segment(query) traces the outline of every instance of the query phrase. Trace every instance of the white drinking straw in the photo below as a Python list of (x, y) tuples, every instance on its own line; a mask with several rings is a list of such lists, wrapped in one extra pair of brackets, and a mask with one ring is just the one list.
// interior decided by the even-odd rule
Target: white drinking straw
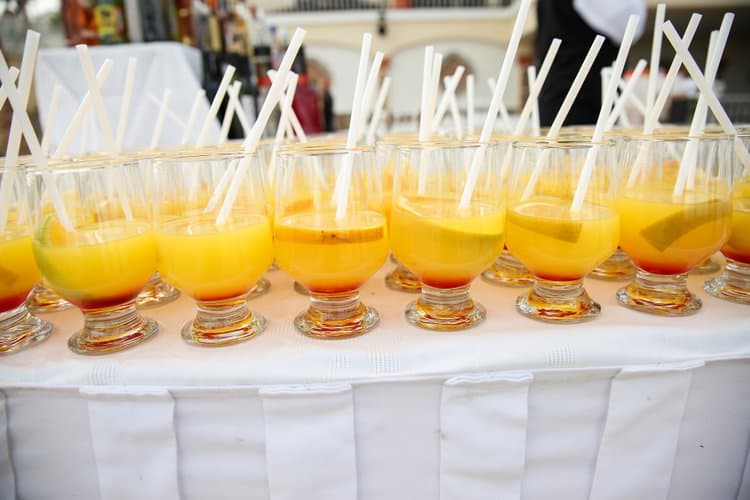
[[(0, 109), (3, 107), (7, 99), (7, 96), (5, 92), (1, 86), (0, 89)], [(15, 82), (18, 76), (19, 72), (18, 68), (12, 67), (10, 69), (10, 73), (12, 80), (13, 84)]]
[[(293, 135), (299, 138), (300, 142), (307, 142), (307, 138), (303, 128), (293, 108), (291, 108), (289, 116), (289, 122), (291, 125), (293, 131)], [(272, 70), (268, 71), (269, 78), (273, 81), (276, 75), (276, 71)], [(289, 132), (287, 128), (287, 135), (292, 136)]]
[(374, 110), (369, 126), (366, 139), (368, 145), (372, 145), (375, 141), (375, 137), (382, 115), (386, 98), (388, 93), (391, 82), (391, 77), (386, 76), (379, 91)]
[(560, 131), (591, 69), (597, 57), (605, 39), (603, 36), (597, 35), (594, 40), (583, 62), (556, 115), (548, 131), (547, 139), (557, 139)]
[(667, 21), (663, 26), (664, 35), (667, 37), (684, 64), (686, 69), (702, 94), (706, 99), (707, 104), (726, 134), (735, 136), (735, 151), (741, 163), (745, 169), (750, 168), (750, 156), (743, 142), (740, 138), (736, 137), (737, 131), (713, 90), (710, 84), (708, 83), (688, 49), (686, 43), (680, 38), (671, 22)]
[(455, 91), (465, 71), (465, 66), (459, 65), (454, 72), (452, 76), (444, 78), (445, 91), (442, 95), (432, 122), (432, 129), (437, 131), (449, 106), (452, 97), (455, 97)]
[(654, 29), (650, 59), (650, 65), (646, 101), (645, 105), (647, 113), (653, 107), (656, 94), (656, 89), (658, 80), (659, 72), (660, 55), (662, 42), (662, 26), (665, 17), (666, 5), (663, 3), (658, 3), (656, 11)]
[(366, 82), (363, 94), (363, 107), (359, 117), (360, 121), (358, 128), (360, 135), (359, 140), (365, 133), (367, 118), (369, 116), (376, 87), (379, 76), (384, 54), (379, 51), (375, 53)]
[[(6, 155), (4, 161), (4, 169), (8, 174), (3, 176), (0, 186), (0, 235), (6, 224), (10, 201), (10, 197), (13, 191), (13, 186), (22, 135), (20, 115), (15, 113), (16, 106), (10, 103), (14, 110), (11, 121), (11, 125), (6, 148)], [(17, 75), (18, 81), (18, 89), (21, 100), (20, 107), (26, 111), (34, 70), (40, 37), (39, 33), (32, 31), (27, 31), (20, 70)], [(15, 78), (9, 78), (7, 85), (3, 80), (3, 87), (8, 98), (13, 89)]]
[[(709, 86), (713, 85), (729, 34), (734, 17), (733, 13), (726, 13), (719, 31), (712, 32), (706, 61), (705, 78)], [(694, 188), (697, 163), (698, 143), (697, 139), (690, 139), (686, 145), (681, 160), (677, 178), (673, 192), (673, 198), (676, 202), (682, 198), (686, 186)], [(688, 136), (696, 136), (702, 134), (705, 128), (707, 116), (707, 108), (705, 95), (701, 94), (698, 100)]]
[(459, 203), (459, 208), (464, 209), (468, 208), (472, 197), (475, 185), (479, 175), (482, 162), (487, 147), (486, 143), (490, 140), (508, 81), (526, 21), (531, 4), (531, 0), (521, 0), (513, 29), (492, 97), (485, 121), (480, 136), (480, 145), (472, 158), (472, 161), (464, 188)]
[[(652, 134), (658, 122), (658, 118), (670, 92), (682, 63), (679, 53), (675, 53), (658, 95), (654, 104), (648, 111), (648, 115), (644, 118), (643, 134)], [(644, 164), (648, 148), (642, 147), (639, 150), (628, 177), (627, 188), (633, 188), (639, 176)], [(701, 18), (701, 14), (693, 13), (683, 35), (682, 41), (689, 45), (698, 27)]]
[[(460, 140), (463, 139), (463, 128), (461, 124), (461, 117), (459, 112), (457, 103), (456, 98), (454, 93), (450, 93), (449, 98), (450, 107), (452, 118), (454, 130), (455, 137)], [(451, 77), (445, 76), (444, 79), (444, 84), (446, 87), (446, 93), (448, 88), (451, 84)]]
[[(656, 126), (656, 122), (670, 94), (676, 78), (678, 74), (681, 63), (680, 59), (676, 53), (664, 80), (661, 85), (661, 89), (654, 104), (649, 110), (649, 114), (644, 121), (643, 133), (647, 134), (651, 134)], [(694, 36), (700, 22), (702, 15), (695, 13), (692, 14), (683, 36), (683, 41), (689, 46)], [(635, 173), (637, 169), (633, 169), (630, 173)]]
[[(84, 156), (88, 150), (89, 142), (89, 136), (94, 136), (93, 130), (95, 127), (95, 117), (88, 113), (82, 125), (80, 132), (80, 140), (79, 144), (78, 151), (79, 156)], [(93, 147), (92, 150), (96, 150)]]
[[(546, 136), (547, 140), (556, 140), (567, 117), (593, 65), (605, 39), (602, 35), (597, 35), (594, 40), (576, 75), (566, 95), (555, 116)], [(521, 200), (525, 200), (529, 198), (533, 192), (537, 182), (550, 155), (546, 149), (532, 171), (522, 194)], [(504, 179), (510, 164), (510, 150), (506, 155), (506, 160), (503, 164), (502, 177)], [(537, 92), (541, 91), (541, 85), (537, 80)], [(544, 63), (542, 67), (544, 70)]]
[(275, 167), (278, 149), (282, 141), (290, 123), (290, 115), (292, 110), (292, 106), (298, 82), (298, 76), (295, 72), (290, 72), (287, 81), (287, 89), (281, 107), (281, 111), (279, 123), (274, 140), (274, 145), (268, 167), (268, 178), (270, 186), (274, 186)]
[[(87, 91), (75, 112), (55, 151), (51, 158), (60, 158), (66, 155), (74, 138), (77, 134), (82, 124), (85, 117), (90, 109), (92, 100), (90, 92)], [(97, 84), (100, 88), (107, 79), (111, 72), (113, 64), (112, 59), (106, 59), (100, 68), (96, 78)]]
[(228, 65), (225, 71), (215, 96), (211, 103), (208, 114), (206, 116), (202, 125), (195, 145), (199, 147), (205, 146), (207, 142), (207, 138), (211, 125), (215, 120), (220, 107), (223, 101), (236, 70), (234, 66)]
[(290, 121), (290, 117), (292, 110), (292, 106), (298, 82), (298, 76), (295, 72), (290, 72), (287, 79), (286, 93), (282, 102), (280, 118), (274, 141), (276, 146), (280, 145), (283, 139), (285, 131)]
[[(538, 97), (532, 100), (531, 119), (531, 132), (533, 136), (540, 136), (541, 130), (538, 102)], [(531, 90), (534, 86), (536, 79), (536, 69), (534, 65), (527, 66), (527, 74), (528, 88)], [(529, 97), (531, 97), (530, 93)]]
[(234, 117), (237, 103), (237, 99), (232, 100), (232, 96), (237, 96), (240, 88), (241, 82), (235, 81), (228, 90), (227, 94), (229, 98), (223, 119), (217, 144), (222, 145), (226, 142), (231, 124)]
[(131, 105), (134, 84), (137, 65), (137, 59), (133, 57), (129, 57), (125, 80), (122, 101), (119, 114), (115, 140), (115, 150), (117, 154), (122, 152), (128, 117)]
[[(165, 112), (165, 118), (168, 119), (181, 130), (185, 129), (186, 125), (173, 111), (167, 108)], [(158, 107), (161, 108), (162, 100), (155, 96), (151, 93), (148, 93), (148, 100), (150, 101)]]
[(240, 99), (241, 81), (236, 93), (229, 95), (229, 100), (234, 103), (234, 111), (243, 130), (244, 138), (250, 133), (251, 126)]
[(623, 38), (613, 68), (612, 79), (608, 83), (607, 92), (595, 126), (591, 141), (591, 147), (587, 152), (577, 185), (571, 206), (571, 212), (576, 214), (581, 212), (599, 148), (599, 144), (602, 140), (610, 110), (614, 101), (618, 86), (639, 21), (639, 16), (633, 14), (629, 18)]
[[(698, 140), (692, 137), (702, 134), (705, 128), (707, 116), (707, 112), (704, 99), (704, 109), (700, 111), (696, 105), (688, 135), (689, 139), (686, 145), (680, 160), (678, 174), (673, 191), (673, 200), (678, 203), (683, 195), (686, 185), (690, 189), (694, 188), (698, 145)], [(719, 34), (717, 30), (711, 32), (704, 73), (708, 82), (712, 85), (715, 77), (715, 72), (713, 68), (713, 58), (717, 55), (716, 51)], [(701, 96), (698, 97), (700, 102)]]
[(419, 127), (419, 141), (425, 141), (429, 138), (432, 116), (428, 110), (429, 102), (430, 84), (432, 77), (432, 69), (434, 46), (425, 46), (422, 79), (422, 88), (420, 114)]
[[(47, 167), (47, 159), (43, 152), (28, 115), (23, 98), (13, 83), (7, 64), (1, 50), (0, 53), (0, 80), (6, 91), (7, 96), (13, 110), (13, 120), (19, 120), (21, 130), (32, 155), (32, 159), (40, 170), (55, 211), (64, 229), (69, 232), (73, 231), (73, 225), (64, 205), (62, 198), (52, 177)], [(10, 201), (10, 190), (13, 175), (3, 176), (3, 181), (0, 185), (0, 234), (5, 229)], [(28, 56), (31, 61), (35, 60), (35, 52), (31, 54), (24, 54), (24, 61)], [(28, 31), (26, 37), (36, 35), (38, 38), (38, 33)], [(20, 74), (23, 75), (23, 63)]]
[[(33, 80), (33, 76), (40, 37), (38, 32), (28, 31), (25, 41), (20, 72), (18, 78), (18, 90), (23, 100), (23, 108), (27, 109), (31, 85)], [(11, 169), (16, 167), (22, 135), (21, 128), (14, 115), (9, 132), (5, 159), (4, 164), (6, 169)], [(9, 180), (14, 176), (10, 175)], [(11, 193), (7, 192), (6, 196)]]
[(474, 74), (468, 74), (466, 81), (466, 97), (467, 119), (467, 135), (472, 136), (474, 135), (475, 105), (474, 97), (475, 95), (475, 78)]
[(76, 48), (84, 75), (92, 101), (98, 122), (103, 134), (107, 151), (113, 154), (115, 153), (115, 144), (114, 137), (111, 126), (101, 94), (99, 85), (97, 83), (92, 61), (86, 45), (78, 44)]
[[(362, 44), (356, 82), (346, 146), (347, 149), (352, 149), (356, 147), (357, 141), (360, 135), (358, 128), (361, 122), (360, 117), (363, 96), (371, 43), (371, 34), (365, 33), (362, 40)], [(341, 169), (337, 177), (334, 192), (334, 197), (336, 204), (336, 220), (342, 220), (346, 214), (348, 202), (349, 185), (351, 180), (353, 158), (351, 154), (347, 154)]]
[(41, 147), (45, 155), (48, 154), (50, 137), (53, 135), (57, 120), (57, 116), (59, 111), (62, 88), (59, 84), (55, 84), (53, 90), (48, 109), (47, 118), (44, 129), (44, 132), (42, 136)]
[(280, 77), (275, 80), (272, 80), (272, 84), (268, 91), (266, 98), (250, 131), (243, 144), (244, 151), (249, 153), (255, 151), (272, 112), (278, 102), (282, 98), (287, 78), (292, 64), (306, 35), (306, 31), (300, 28), (296, 28), (295, 32), (289, 44), (276, 73)]
[(172, 89), (170, 88), (165, 88), (163, 92), (159, 110), (150, 142), (149, 149), (154, 150), (159, 146), (165, 119), (167, 113), (169, 101), (171, 97)]
[[(512, 135), (517, 138), (522, 135), (533, 108), (536, 104), (539, 96), (561, 44), (561, 39), (554, 38), (550, 45), (541, 66), (538, 74), (531, 85), (529, 95), (519, 116), (518, 121)], [(505, 179), (512, 159), (512, 148), (508, 147), (505, 154), (501, 167), (500, 179)], [(537, 166), (532, 172), (529, 182), (523, 195), (524, 200), (530, 196), (532, 187), (534, 186), (541, 171), (541, 166)], [(542, 159), (546, 161), (546, 156), (543, 155)]]
[(205, 89), (199, 89), (196, 93), (191, 106), (189, 116), (184, 128), (182, 137), (180, 143), (182, 145), (188, 145), (198, 113), (201, 102), (205, 99)]
[[(499, 110), (500, 118), (502, 125), (504, 131), (511, 131), (510, 119), (509, 114), (505, 105), (504, 101), (501, 101), (499, 105)], [(496, 80), (491, 77), (488, 80), (488, 86), (492, 94), (496, 86)]]
[[(278, 76), (269, 89), (265, 100), (252, 127), (243, 144), (244, 152), (250, 154), (256, 151), (261, 137), (273, 110), (283, 94), (284, 87), (292, 64), (298, 53), (306, 34), (305, 30), (297, 28), (287, 48), (277, 71)], [(233, 176), (225, 197), (216, 219), (216, 224), (221, 225), (226, 223), (241, 185), (242, 178), (249, 167), (251, 158), (248, 154), (240, 161), (236, 171)]]
[(435, 132), (435, 128), (433, 124), (437, 103), (437, 98), (440, 87), (441, 81), (440, 77), (443, 57), (442, 53), (435, 52), (433, 59), (433, 63), (431, 77), (428, 107), (428, 117), (429, 133), (431, 137)]
[[(709, 52), (707, 56), (706, 75), (705, 75), (708, 82), (713, 85), (725, 48), (734, 18), (734, 13), (725, 13), (719, 31), (713, 31), (711, 35), (709, 46)], [(694, 130), (692, 125), (690, 135), (695, 135), (703, 132), (705, 128), (707, 116), (707, 107), (705, 102), (705, 98), (701, 95), (698, 100), (694, 114), (693, 124), (697, 125)], [(694, 188), (696, 168), (689, 168), (687, 183), (690, 188)], [(712, 43), (714, 46), (712, 51)]]
[[(435, 52), (433, 54), (431, 67), (428, 72), (429, 80), (427, 85), (426, 108), (426, 125), (424, 135), (420, 129), (420, 143), (428, 140), (434, 135), (433, 121), (440, 82), (440, 77), (443, 54)], [(418, 194), (423, 195), (427, 187), (428, 167), (427, 162), (428, 152), (424, 147), (420, 151), (420, 156), (418, 174)]]
[[(627, 102), (643, 72), (648, 62), (644, 59), (640, 59), (636, 65), (625, 87), (619, 97), (614, 107), (607, 120), (605, 127), (606, 130), (611, 130), (619, 118), (624, 117), (624, 109)], [(619, 88), (619, 83), (618, 81), (616, 88)]]

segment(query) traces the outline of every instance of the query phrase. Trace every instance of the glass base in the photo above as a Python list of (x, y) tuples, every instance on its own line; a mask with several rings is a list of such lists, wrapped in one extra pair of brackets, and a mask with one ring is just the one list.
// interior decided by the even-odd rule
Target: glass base
[(51, 323), (31, 315), (26, 306), (22, 304), (16, 308), (6, 312), (0, 313), (0, 355), (15, 353), (31, 346), (47, 338), (52, 332), (54, 328)]
[(316, 338), (334, 339), (355, 337), (366, 333), (374, 328), (379, 322), (379, 315), (377, 311), (361, 302), (358, 289), (352, 292), (331, 293), (327, 294), (310, 292), (310, 307), (295, 318), (294, 325), (303, 334)]
[(490, 268), (484, 271), (481, 275), (482, 280), (493, 285), (518, 288), (531, 286), (533, 283), (533, 277), (526, 267), (506, 249), (495, 261)]
[(399, 263), (396, 268), (385, 277), (385, 284), (389, 289), (397, 291), (402, 291), (410, 293), (419, 293), (421, 289), (421, 285), (417, 277), (403, 265)]
[(159, 274), (155, 273), (147, 283), (136, 299), (136, 307), (143, 309), (167, 304), (175, 300), (180, 296), (180, 292), (175, 288), (163, 280)]
[(266, 294), (270, 290), (271, 284), (269, 280), (265, 278), (260, 278), (257, 282), (253, 287), (247, 294), (247, 299), (251, 299), (259, 297)]
[(107, 308), (92, 310), (82, 310), (84, 317), (84, 327), (68, 339), (68, 348), (77, 354), (90, 355), (106, 354), (131, 348), (153, 337), (159, 330), (158, 324), (153, 320), (141, 317), (137, 311), (134, 299), (122, 305)]
[(408, 305), (405, 311), (405, 315), (408, 322), (418, 327), (430, 330), (444, 331), (463, 330), (477, 325), (485, 319), (487, 310), (479, 303), (474, 301), (470, 296), (470, 285), (447, 289), (441, 289), (422, 284), (421, 297)]
[(218, 301), (203, 301), (197, 303), (198, 312), (193, 320), (185, 324), (181, 332), (183, 340), (189, 344), (198, 346), (217, 347), (231, 345), (246, 341), (261, 333), (266, 329), (268, 322), (264, 316), (253, 312), (247, 307), (247, 297), (244, 295), (236, 298)]
[(26, 302), (29, 311), (35, 314), (40, 313), (58, 312), (69, 309), (74, 306), (42, 283), (36, 283)]
[(591, 299), (584, 287), (582, 279), (574, 281), (555, 281), (536, 278), (531, 290), (516, 299), (516, 308), (519, 313), (525, 316), (536, 320), (553, 323), (578, 323), (591, 320), (599, 316), (601, 311), (600, 305)]
[(689, 272), (692, 274), (702, 275), (703, 274), (712, 274), (717, 272), (721, 270), (721, 266), (719, 262), (714, 258), (712, 257), (707, 259), (702, 263), (691, 271)]
[(301, 295), (305, 296), (309, 296), (310, 294), (309, 290), (300, 283), (296, 281), (295, 281), (293, 285), (294, 291)]
[(610, 281), (627, 281), (631, 279), (635, 271), (635, 267), (626, 253), (618, 248), (609, 258), (590, 272), (588, 276), (595, 279)]
[(705, 282), (704, 289), (710, 295), (718, 298), (738, 303), (750, 305), (750, 265), (746, 264), (727, 258), (726, 266), (724, 272), (719, 276)]
[(618, 290), (615, 297), (622, 305), (635, 310), (652, 314), (672, 316), (686, 316), (696, 313), (702, 306), (702, 302), (687, 289), (687, 275), (661, 275), (653, 274), (638, 268), (633, 281), (627, 286)]

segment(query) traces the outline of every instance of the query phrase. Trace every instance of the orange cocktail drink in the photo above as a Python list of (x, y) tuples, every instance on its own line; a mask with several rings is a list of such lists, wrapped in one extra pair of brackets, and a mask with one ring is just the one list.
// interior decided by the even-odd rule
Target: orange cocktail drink
[(273, 247), (270, 221), (267, 215), (263, 173), (255, 155), (247, 155), (231, 151), (176, 155), (153, 162), (157, 197), (155, 222), (159, 272), (167, 280), (197, 302), (197, 315), (183, 326), (182, 337), (188, 343), (201, 346), (222, 346), (245, 341), (264, 331), (267, 321), (263, 316), (249, 310), (246, 303), (247, 295), (271, 264), (273, 260)]
[[(404, 145), (399, 148), (396, 172), (394, 177), (393, 202), (391, 217), (391, 248), (396, 258), (415, 274), (422, 284), (420, 298), (408, 305), (406, 311), (407, 320), (419, 327), (436, 330), (455, 330), (469, 327), (483, 320), (485, 316), (485, 308), (470, 297), (470, 284), (502, 251), (505, 232), (505, 201), (493, 145), (454, 141)], [(466, 187), (471, 177), (473, 186)]]
[[(617, 247), (620, 227), (619, 217), (614, 208), (615, 165), (614, 146), (610, 141), (595, 144), (574, 139), (563, 139), (556, 141), (540, 141), (514, 144), (512, 164), (508, 187), (507, 246), (535, 277), (532, 289), (518, 298), (516, 305), (519, 312), (534, 319), (553, 322), (578, 322), (594, 318), (600, 313), (600, 306), (589, 297), (583, 285), (583, 277), (611, 255)], [(575, 195), (579, 191), (584, 195), (579, 206), (574, 206)], [(585, 168), (591, 168), (588, 174), (584, 174)]]
[(686, 274), (720, 249), (729, 236), (732, 220), (731, 184), (732, 166), (732, 140), (725, 136), (714, 134), (691, 138), (676, 135), (636, 136), (625, 140), (621, 184), (617, 205), (622, 220), (620, 246), (630, 256), (637, 268), (634, 280), (616, 294), (619, 302), (631, 308), (651, 313), (669, 315), (684, 315), (693, 313), (700, 309), (702, 302), (687, 289)]
[(135, 309), (135, 299), (156, 269), (156, 254), (144, 165), (126, 158), (80, 161), (53, 169), (50, 175), (58, 187), (68, 220), (58, 210), (50, 208), (55, 204), (46, 197), (48, 193), (39, 173), (35, 174), (36, 197), (42, 202), (33, 241), (35, 258), (46, 284), (62, 297), (79, 308), (84, 313), (84, 328), (69, 338), (69, 348), (78, 354), (102, 354), (132, 347), (152, 337), (158, 330), (158, 325), (151, 320), (142, 318)]
[(347, 337), (364, 334), (379, 322), (378, 312), (363, 304), (359, 297), (359, 289), (382, 265), (388, 254), (388, 229), (383, 211), (382, 188), (375, 169), (373, 148), (347, 150), (335, 145), (322, 144), (282, 149), (279, 155), (276, 178), (274, 234), (277, 265), (310, 291), (310, 307), (295, 318), (295, 327), (308, 336), (323, 338)]

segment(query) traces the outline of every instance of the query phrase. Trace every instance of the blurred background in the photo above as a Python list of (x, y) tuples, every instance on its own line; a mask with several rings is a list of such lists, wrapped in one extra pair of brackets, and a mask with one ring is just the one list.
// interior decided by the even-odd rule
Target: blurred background
[[(420, 79), (424, 44), (431, 44), (444, 55), (444, 74), (452, 74), (458, 64), (466, 66), (466, 73), (477, 76), (477, 107), (479, 112), (489, 104), (490, 90), (486, 80), (497, 75), (517, 10), (516, 0), (104, 0), (1, 0), (0, 5), (0, 47), (11, 64), (18, 64), (27, 27), (41, 32), (43, 48), (65, 47), (81, 43), (92, 45), (136, 44), (165, 41), (183, 45), (200, 61), (198, 79), (211, 99), (227, 64), (235, 65), (241, 85), (241, 104), (252, 119), (270, 84), (265, 72), (278, 64), (291, 32), (299, 25), (308, 31), (304, 47), (293, 69), (302, 75), (294, 106), (309, 134), (337, 130), (347, 126), (362, 33), (370, 32), (374, 34), (373, 49), (385, 52), (382, 74), (389, 74), (393, 81), (387, 104), (387, 124), (392, 127), (411, 128), (419, 114)], [(750, 0), (667, 0), (667, 17), (682, 31), (693, 11), (704, 15), (691, 48), (699, 63), (703, 64), (711, 29), (717, 29), (726, 10), (737, 13), (729, 43), (720, 66), (716, 87), (731, 117), (737, 122), (750, 122), (750, 66), (747, 62), (750, 45)], [(519, 110), (527, 93), (525, 68), (534, 61), (535, 16), (532, 9), (504, 101), (510, 112)], [(689, 122), (697, 94), (687, 78), (677, 83), (662, 120), (672, 122)], [(637, 58), (649, 58), (656, 0), (647, 0), (648, 16), (644, 33), (631, 52), (628, 67), (633, 67)], [(0, 140), (6, 141), (10, 110), (7, 105), (2, 111)], [(665, 41), (660, 59), (668, 66), (674, 53)], [(462, 80), (456, 93), (462, 106), (465, 86)], [(229, 137), (241, 135), (239, 124), (233, 124)], [(37, 72), (36, 86), (50, 84)], [(32, 92), (31, 114), (38, 109)], [(645, 93), (645, 79), (639, 92)], [(181, 102), (172, 106), (189, 106)]]

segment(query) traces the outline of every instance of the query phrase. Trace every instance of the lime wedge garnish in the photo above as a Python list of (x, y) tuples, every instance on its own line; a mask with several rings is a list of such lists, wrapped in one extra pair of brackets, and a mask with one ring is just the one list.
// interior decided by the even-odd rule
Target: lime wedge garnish
[(646, 241), (659, 251), (663, 251), (684, 235), (695, 229), (699, 226), (720, 218), (728, 213), (730, 205), (719, 200), (711, 200), (704, 203), (686, 205), (683, 209), (648, 226), (640, 232)]
[(582, 221), (560, 217), (562, 206), (534, 202), (516, 207), (507, 213), (507, 223), (516, 225), (530, 231), (570, 243), (578, 242), (583, 225)]

